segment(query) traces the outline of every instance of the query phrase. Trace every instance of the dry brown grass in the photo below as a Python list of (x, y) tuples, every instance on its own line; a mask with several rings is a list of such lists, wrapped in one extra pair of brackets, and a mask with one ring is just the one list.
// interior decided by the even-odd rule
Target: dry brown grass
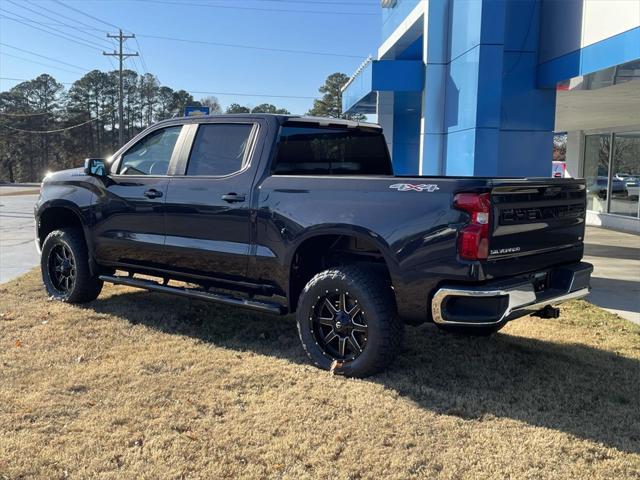
[(409, 329), (400, 358), (388, 372), (363, 381), (335, 377), (309, 366), (299, 344), (292, 318), (281, 319), (109, 285), (98, 300), (84, 308), (47, 301), (35, 271), (0, 288), (0, 478), (367, 478), (549, 478), (640, 478), (640, 328), (581, 301), (567, 306), (560, 320), (523, 319), (509, 325), (501, 334), (489, 339), (462, 339), (441, 332), (430, 326)]

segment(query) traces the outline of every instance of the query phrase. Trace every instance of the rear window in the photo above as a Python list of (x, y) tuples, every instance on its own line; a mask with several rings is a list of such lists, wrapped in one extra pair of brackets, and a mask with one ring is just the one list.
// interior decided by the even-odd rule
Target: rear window
[(330, 127), (324, 127), (315, 125), (285, 124), (281, 128), (277, 154), (272, 170), (272, 174), (285, 175), (392, 175), (391, 165), (384, 137), (381, 132), (374, 129), (365, 129)]
[(247, 158), (246, 154), (254, 124), (228, 124), (215, 123), (199, 125), (187, 168), (186, 176), (225, 176), (242, 170), (246, 165)]

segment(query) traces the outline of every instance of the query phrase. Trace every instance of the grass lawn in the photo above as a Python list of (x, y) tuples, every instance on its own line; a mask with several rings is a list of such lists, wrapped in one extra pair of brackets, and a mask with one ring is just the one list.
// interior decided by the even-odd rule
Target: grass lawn
[(311, 367), (301, 349), (292, 317), (278, 318), (123, 287), (107, 286), (97, 301), (82, 307), (48, 301), (36, 271), (0, 287), (0, 478), (230, 478), (345, 479), (416, 478), (607, 479), (640, 478), (640, 327), (583, 302), (567, 304), (559, 321), (526, 318), (513, 322), (495, 337), (479, 339), (458, 338), (428, 325), (408, 328), (400, 357), (386, 373), (364, 380), (345, 379)]

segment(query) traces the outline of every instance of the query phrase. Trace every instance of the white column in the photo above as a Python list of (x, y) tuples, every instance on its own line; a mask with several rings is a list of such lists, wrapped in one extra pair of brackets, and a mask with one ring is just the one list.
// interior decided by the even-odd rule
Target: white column
[(570, 177), (577, 178), (583, 177), (584, 173), (584, 135), (582, 131), (567, 132), (567, 143), (566, 160), (567, 172)]
[(446, 140), (444, 122), (446, 84), (447, 74), (448, 38), (449, 4), (447, 0), (439, 0), (435, 2), (425, 2), (423, 41), (423, 60), (425, 64), (425, 82), (422, 99), (422, 107), (420, 127), (420, 145), (419, 174), (424, 175), (443, 175), (445, 155), (444, 148)]
[(394, 93), (391, 91), (379, 91), (377, 97), (377, 103), (378, 123), (382, 126), (384, 133), (386, 142), (392, 159), (393, 159), (394, 111)]

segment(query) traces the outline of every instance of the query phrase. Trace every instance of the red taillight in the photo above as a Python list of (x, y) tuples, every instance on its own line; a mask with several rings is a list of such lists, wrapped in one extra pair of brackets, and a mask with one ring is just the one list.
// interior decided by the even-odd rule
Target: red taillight
[(459, 231), (458, 246), (458, 252), (461, 258), (469, 260), (479, 260), (488, 258), (489, 249), (488, 246), (489, 241), (490, 205), (490, 193), (484, 193), (480, 194), (472, 193), (461, 193), (454, 196), (454, 208), (464, 211), (470, 215), (470, 223)]

